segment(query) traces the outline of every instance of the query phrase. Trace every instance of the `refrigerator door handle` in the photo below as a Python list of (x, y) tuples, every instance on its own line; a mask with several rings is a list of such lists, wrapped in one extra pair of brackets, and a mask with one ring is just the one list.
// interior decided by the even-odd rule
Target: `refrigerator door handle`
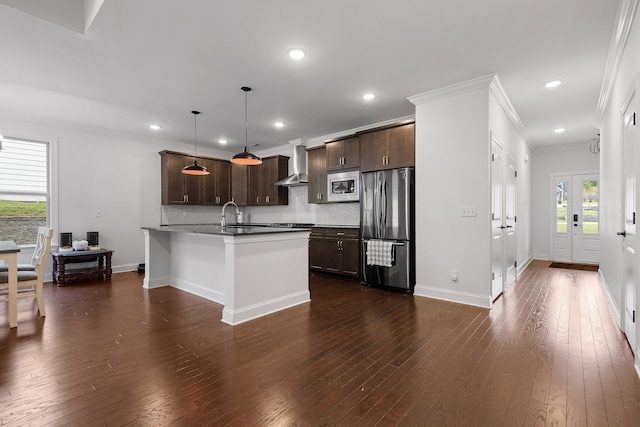
[(387, 183), (386, 179), (384, 179), (382, 185), (382, 202), (381, 217), (381, 228), (382, 238), (386, 237), (386, 223), (387, 217), (386, 219), (387, 207)]

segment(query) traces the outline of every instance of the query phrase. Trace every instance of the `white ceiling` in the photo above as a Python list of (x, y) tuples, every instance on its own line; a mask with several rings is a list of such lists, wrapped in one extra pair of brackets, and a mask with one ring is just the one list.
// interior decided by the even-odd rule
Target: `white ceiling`
[[(0, 3), (0, 116), (85, 129), (105, 129), (149, 139), (149, 123), (162, 124), (154, 138), (187, 142), (193, 141), (193, 117), (190, 110), (201, 110), (198, 120), (198, 143), (234, 152), (244, 146), (244, 94), (239, 87), (248, 85), (254, 89), (248, 96), (249, 144), (260, 143), (258, 150), (281, 145), (293, 140), (313, 138), (414, 114), (414, 108), (407, 97), (496, 72), (523, 124), (532, 147), (588, 141), (597, 135), (596, 111), (617, 9), (618, 0), (349, 0), (299, 1), (122, 0), (105, 2), (86, 33), (36, 17), (34, 12), (25, 13)], [(307, 49), (308, 57), (298, 63), (287, 56), (287, 50), (295, 45)], [(561, 78), (565, 84), (553, 90), (543, 88), (544, 82)], [(369, 90), (378, 94), (373, 102), (364, 102), (360, 95)], [(71, 7), (77, 1), (58, 0), (58, 8)], [(223, 149), (215, 141), (221, 137), (230, 141)], [(278, 119), (286, 123), (280, 130), (271, 125)], [(568, 129), (563, 135), (552, 132), (558, 126)]]

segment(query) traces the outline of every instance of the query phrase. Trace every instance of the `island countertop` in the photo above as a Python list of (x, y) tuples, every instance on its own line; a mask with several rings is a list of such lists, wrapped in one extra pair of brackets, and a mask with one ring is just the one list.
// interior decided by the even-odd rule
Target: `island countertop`
[(268, 234), (310, 231), (312, 228), (300, 228), (280, 227), (266, 226), (268, 225), (234, 224), (228, 225), (224, 228), (219, 225), (207, 224), (195, 224), (193, 225), (163, 225), (155, 227), (142, 227), (142, 229), (157, 231), (178, 232), (186, 233), (207, 234), (217, 235), (238, 236)]
[(142, 286), (147, 289), (170, 286), (204, 297), (223, 305), (221, 321), (234, 325), (310, 301), (308, 255), (310, 228), (271, 227), (247, 224), (222, 226), (210, 224), (168, 225), (152, 227), (142, 227), (145, 237), (145, 276)]

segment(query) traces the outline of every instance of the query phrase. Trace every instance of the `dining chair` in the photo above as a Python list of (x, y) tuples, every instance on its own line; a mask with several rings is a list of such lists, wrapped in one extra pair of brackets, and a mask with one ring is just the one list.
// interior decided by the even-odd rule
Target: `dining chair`
[[(41, 252), (44, 248), (45, 243), (47, 238), (47, 232), (48, 228), (42, 226), (38, 228), (35, 248), (32, 256), (31, 263), (25, 264), (18, 264), (18, 271), (35, 271), (37, 262)], [(0, 268), (0, 272), (8, 272), (8, 266), (3, 264)]]
[[(39, 312), (41, 317), (45, 316), (45, 310), (43, 288), (45, 269), (46, 262), (50, 253), (51, 241), (53, 229), (45, 227), (39, 227), (38, 234), (38, 241), (43, 240), (42, 247), (38, 250), (34, 251), (34, 256), (32, 260), (35, 269), (18, 271), (18, 299), (27, 298), (35, 298), (37, 302)], [(0, 301), (9, 301), (8, 294), (8, 271), (0, 272)]]

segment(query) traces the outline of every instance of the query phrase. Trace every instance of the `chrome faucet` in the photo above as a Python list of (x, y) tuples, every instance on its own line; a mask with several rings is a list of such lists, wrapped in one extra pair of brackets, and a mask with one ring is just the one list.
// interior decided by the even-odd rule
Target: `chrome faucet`
[(238, 217), (240, 213), (238, 205), (232, 201), (229, 201), (224, 204), (222, 208), (221, 222), (221, 226), (223, 229), (226, 225), (225, 214), (225, 210), (228, 205), (235, 205), (236, 217)]

